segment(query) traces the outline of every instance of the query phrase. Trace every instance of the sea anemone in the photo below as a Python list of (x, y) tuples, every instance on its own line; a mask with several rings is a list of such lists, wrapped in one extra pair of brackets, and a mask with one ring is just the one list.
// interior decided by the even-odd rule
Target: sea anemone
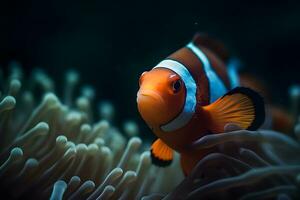
[[(1, 161), (0, 174), (1, 183), (0, 192), (13, 199), (75, 199), (139, 199), (144, 196), (154, 193), (166, 194), (179, 183), (182, 178), (178, 162), (178, 158), (168, 170), (157, 168), (151, 165), (147, 143), (143, 143), (139, 136), (137, 124), (131, 120), (124, 121), (123, 133), (117, 128), (112, 125), (111, 121), (116, 113), (113, 105), (108, 101), (98, 103), (99, 113), (93, 113), (95, 90), (89, 86), (82, 87), (79, 97), (75, 97), (75, 89), (80, 80), (77, 71), (67, 71), (64, 86), (63, 95), (60, 99), (56, 94), (54, 82), (48, 75), (41, 70), (34, 70), (31, 76), (26, 80), (18, 63), (13, 62), (10, 67), (11, 71), (7, 79), (3, 79), (2, 71), (1, 84), (0, 123), (0, 157)], [(40, 101), (39, 95), (43, 97)], [(172, 178), (172, 182), (168, 181)]]
[[(1, 182), (0, 193), (12, 199), (99, 199), (142, 199), (146, 200), (163, 199), (258, 199), (275, 198), (282, 199), (299, 198), (300, 172), (300, 146), (299, 142), (300, 134), (300, 119), (295, 120), (295, 127), (294, 133), (289, 135), (269, 130), (247, 131), (230, 124), (225, 127), (225, 133), (207, 135), (197, 141), (197, 148), (203, 148), (218, 147), (218, 151), (207, 155), (198, 164), (189, 176), (183, 177), (179, 163), (179, 155), (175, 154), (175, 159), (170, 167), (158, 168), (151, 164), (149, 153), (149, 143), (141, 137), (138, 126), (133, 120), (124, 120), (122, 128), (118, 129), (113, 123), (113, 119), (118, 113), (110, 101), (103, 101), (98, 103), (98, 113), (93, 112), (95, 105), (95, 90), (90, 86), (82, 86), (78, 96), (76, 90), (79, 80), (79, 75), (75, 70), (67, 71), (63, 91), (55, 90), (55, 83), (43, 70), (34, 70), (29, 78), (25, 78), (18, 63), (14, 62), (10, 65), (11, 73), (4, 79), (4, 73), (0, 71), (1, 90), (0, 101), (0, 178)], [(299, 116), (300, 87), (293, 87), (290, 92), (292, 109), (295, 119)], [(64, 93), (58, 98), (58, 92)]]
[(203, 149), (213, 147), (218, 147), (219, 152), (212, 153), (203, 158), (197, 165), (189, 176), (183, 181), (169, 194), (163, 199), (174, 199), (178, 198), (183, 199), (240, 199), (244, 200), (253, 199), (298, 199), (300, 196), (300, 146), (299, 138), (300, 130), (300, 120), (297, 116), (300, 103), (300, 86), (293, 86), (290, 93), (292, 104), (292, 110), (295, 117), (295, 127), (294, 132), (289, 135), (271, 130), (264, 130), (252, 131), (242, 130), (233, 124), (228, 124), (225, 128), (225, 132), (221, 134), (213, 134), (205, 136), (197, 141), (196, 148)]

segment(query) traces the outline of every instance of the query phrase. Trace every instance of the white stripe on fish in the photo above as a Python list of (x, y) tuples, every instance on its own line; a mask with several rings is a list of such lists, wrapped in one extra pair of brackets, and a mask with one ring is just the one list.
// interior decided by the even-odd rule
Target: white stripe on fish
[(185, 103), (182, 112), (174, 119), (168, 123), (164, 125), (161, 126), (161, 129), (166, 132), (170, 132), (178, 129), (186, 125), (194, 115), (197, 102), (196, 97), (196, 85), (195, 81), (192, 76), (188, 70), (184, 65), (179, 62), (174, 60), (166, 59), (161, 62), (156, 66), (152, 69), (157, 68), (165, 68), (169, 69), (173, 71), (180, 76), (186, 88), (186, 94)]
[(215, 101), (220, 97), (224, 95), (227, 91), (227, 90), (223, 82), (218, 76), (212, 68), (207, 57), (206, 56), (202, 51), (191, 42), (187, 46), (199, 59), (202, 62), (204, 71), (208, 80), (209, 85), (210, 97), (210, 103), (214, 102)]

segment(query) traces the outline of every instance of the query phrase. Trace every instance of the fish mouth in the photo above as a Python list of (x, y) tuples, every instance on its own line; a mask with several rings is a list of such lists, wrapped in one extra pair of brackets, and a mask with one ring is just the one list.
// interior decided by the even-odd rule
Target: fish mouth
[(148, 126), (155, 127), (161, 122), (163, 116), (166, 111), (166, 105), (163, 99), (157, 92), (150, 90), (140, 90), (137, 94), (137, 99), (138, 109), (143, 119), (147, 122)]
[(137, 97), (137, 101), (138, 103), (140, 99), (141, 101), (141, 98), (149, 98), (155, 101), (160, 104), (164, 104), (164, 101), (162, 97), (156, 92), (152, 90), (140, 90), (139, 92), (138, 90)]

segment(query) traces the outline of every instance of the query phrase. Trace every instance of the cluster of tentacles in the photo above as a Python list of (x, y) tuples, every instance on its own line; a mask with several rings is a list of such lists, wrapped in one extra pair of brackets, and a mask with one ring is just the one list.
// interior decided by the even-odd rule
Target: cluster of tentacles
[[(294, 133), (288, 135), (269, 130), (249, 131), (241, 130), (237, 127), (229, 124), (225, 129), (225, 133), (205, 136), (198, 141), (196, 145), (198, 149), (216, 147), (218, 151), (210, 154), (200, 161), (191, 174), (187, 177), (183, 178), (177, 155), (175, 161), (169, 168), (158, 168), (152, 165), (150, 160), (147, 141), (143, 141), (138, 137), (138, 127), (133, 121), (126, 121), (123, 128), (119, 129), (113, 125), (114, 107), (108, 101), (98, 104), (98, 113), (93, 112), (95, 101), (93, 87), (85, 86), (78, 90), (79, 77), (75, 71), (69, 71), (66, 75), (62, 90), (55, 90), (54, 81), (41, 70), (35, 70), (25, 82), (20, 66), (16, 63), (11, 63), (11, 73), (6, 76), (0, 71), (0, 194), (8, 196), (8, 199), (50, 199), (54, 200), (65, 199), (142, 199), (146, 200), (163, 199), (297, 199), (300, 195), (300, 119), (296, 120)], [(294, 115), (298, 117), (300, 95), (299, 88), (294, 88), (291, 93)]]
[(300, 88), (295, 86), (291, 89), (292, 112), (295, 116), (295, 125), (294, 132), (289, 135), (270, 130), (264, 130), (252, 131), (242, 130), (233, 124), (228, 124), (225, 128), (225, 133), (209, 135), (205, 136), (197, 141), (195, 146), (200, 149), (217, 147), (218, 152), (209, 154), (201, 160), (190, 175), (168, 195), (162, 199), (240, 199), (244, 200), (253, 199), (300, 199), (300, 193), (300, 118), (298, 118), (300, 101)]
[[(99, 113), (93, 113), (95, 91), (89, 86), (85, 86), (78, 90), (76, 86), (80, 80), (76, 71), (69, 71), (66, 75), (63, 91), (55, 90), (54, 81), (41, 70), (35, 70), (25, 82), (21, 67), (16, 63), (11, 63), (11, 72), (6, 76), (0, 71), (1, 100), (0, 105), (0, 192), (2, 197), (7, 196), (7, 199), (128, 199), (140, 199), (144, 196), (154, 193), (166, 194), (172, 190), (182, 179), (178, 162), (174, 163), (171, 167), (165, 170), (151, 166), (147, 143), (143, 143), (138, 136), (138, 126), (132, 121), (124, 122), (124, 127), (120, 130), (113, 126), (114, 107), (108, 101), (99, 103)], [(60, 99), (55, 93), (63, 92)], [(79, 93), (78, 97), (74, 96)]]

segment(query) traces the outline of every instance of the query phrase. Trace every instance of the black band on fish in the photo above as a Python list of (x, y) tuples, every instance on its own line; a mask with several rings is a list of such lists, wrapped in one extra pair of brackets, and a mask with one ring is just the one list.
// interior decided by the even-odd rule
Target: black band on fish
[(173, 149), (172, 149), (164, 143), (161, 139), (158, 139), (154, 141), (151, 147), (151, 155), (152, 163), (156, 165), (161, 167), (165, 167), (171, 164), (173, 159)]
[(151, 151), (151, 160), (154, 165), (161, 167), (165, 167), (169, 166), (172, 162), (172, 160), (163, 160), (158, 158), (154, 155), (152, 149)]
[(249, 97), (253, 103), (254, 105), (254, 109), (255, 117), (253, 121), (247, 129), (248, 130), (256, 130), (264, 123), (265, 117), (265, 106), (264, 101), (261, 95), (260, 95), (252, 89), (244, 87), (237, 87), (227, 93), (229, 95), (235, 94), (236, 93), (240, 93), (245, 95)]
[(211, 118), (210, 123), (208, 123), (208, 129), (214, 133), (222, 133), (224, 130), (224, 128), (227, 124), (232, 123), (238, 126), (242, 129), (253, 130), (257, 129), (263, 124), (265, 116), (264, 103), (262, 98), (259, 94), (252, 90), (248, 88), (242, 87), (237, 87), (227, 93), (213, 103), (209, 105), (203, 107), (204, 111), (208, 113)]

